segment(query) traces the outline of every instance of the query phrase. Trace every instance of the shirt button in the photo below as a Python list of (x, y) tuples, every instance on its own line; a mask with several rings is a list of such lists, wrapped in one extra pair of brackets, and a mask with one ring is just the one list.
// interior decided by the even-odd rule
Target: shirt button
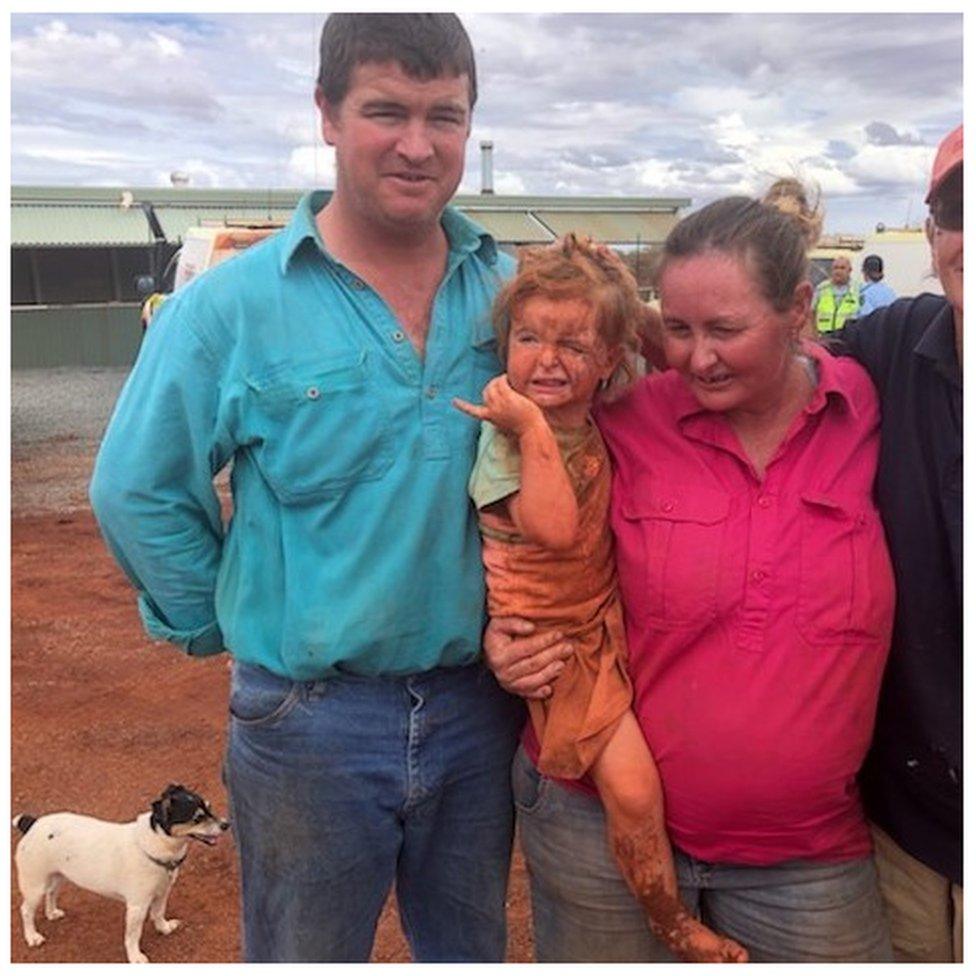
[(768, 496), (759, 496), (757, 503), (760, 508), (766, 509), (770, 507), (771, 501)]
[(675, 503), (672, 501), (667, 501), (662, 504), (662, 511), (669, 513), (673, 511), (675, 507)]
[(753, 583), (761, 583), (765, 579), (767, 574), (762, 570), (756, 569), (751, 574), (751, 579)]
[(429, 386), (426, 391), (426, 395), (428, 399), (432, 399), (436, 398), (439, 389), (435, 386)]
[(393, 331), (392, 336), (393, 340), (398, 343), (404, 341), (405, 335), (400, 329)]
[(306, 393), (308, 399), (312, 400), (316, 400), (321, 396), (320, 391), (318, 387), (313, 386), (309, 387)]
[(355, 289), (360, 290), (364, 289), (367, 285), (360, 279), (356, 278), (352, 280), (352, 285)]

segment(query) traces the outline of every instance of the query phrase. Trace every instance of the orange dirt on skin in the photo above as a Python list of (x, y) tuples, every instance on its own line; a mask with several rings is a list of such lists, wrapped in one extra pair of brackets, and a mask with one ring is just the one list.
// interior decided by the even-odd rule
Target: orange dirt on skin
[(679, 959), (691, 962), (746, 962), (749, 955), (739, 944), (710, 930), (690, 914), (680, 900), (676, 885), (666, 883), (665, 835), (662, 829), (649, 825), (636, 832), (616, 834), (613, 839), (614, 854), (628, 884), (647, 913), (652, 932)]

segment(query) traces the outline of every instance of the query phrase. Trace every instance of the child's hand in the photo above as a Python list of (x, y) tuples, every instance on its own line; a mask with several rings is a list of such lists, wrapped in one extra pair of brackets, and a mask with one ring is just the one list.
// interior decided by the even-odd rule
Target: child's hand
[(451, 403), (461, 411), (479, 420), (488, 420), (500, 429), (519, 436), (541, 423), (546, 424), (544, 415), (540, 407), (528, 398), (512, 389), (506, 376), (502, 375), (491, 380), (485, 387), (482, 394), (484, 405), (480, 406), (469, 403), (459, 398), (454, 398)]

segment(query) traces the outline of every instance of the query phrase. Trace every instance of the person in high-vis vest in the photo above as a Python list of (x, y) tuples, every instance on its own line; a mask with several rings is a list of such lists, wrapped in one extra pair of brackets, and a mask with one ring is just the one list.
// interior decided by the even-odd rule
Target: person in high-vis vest
[(851, 280), (852, 265), (849, 259), (839, 255), (832, 263), (830, 279), (820, 284), (815, 293), (812, 307), (816, 331), (820, 334), (832, 332), (843, 327), (847, 319), (856, 317), (859, 313), (860, 305), (859, 289), (856, 283)]

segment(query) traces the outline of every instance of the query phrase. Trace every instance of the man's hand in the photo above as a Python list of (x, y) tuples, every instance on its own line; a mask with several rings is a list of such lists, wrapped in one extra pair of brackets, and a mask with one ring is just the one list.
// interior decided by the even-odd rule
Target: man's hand
[(517, 617), (491, 618), (485, 633), (483, 642), (486, 661), (500, 684), (506, 691), (524, 698), (545, 699), (552, 694), (552, 683), (563, 669), (565, 659), (572, 655), (572, 645), (564, 640), (559, 631), (534, 635), (535, 627), (531, 622)]
[(461, 411), (479, 420), (487, 420), (500, 429), (511, 433), (518, 437), (539, 424), (547, 424), (541, 408), (531, 400), (513, 389), (505, 375), (501, 375), (489, 381), (482, 392), (483, 406), (471, 404), (459, 398), (454, 398), (451, 403)]

